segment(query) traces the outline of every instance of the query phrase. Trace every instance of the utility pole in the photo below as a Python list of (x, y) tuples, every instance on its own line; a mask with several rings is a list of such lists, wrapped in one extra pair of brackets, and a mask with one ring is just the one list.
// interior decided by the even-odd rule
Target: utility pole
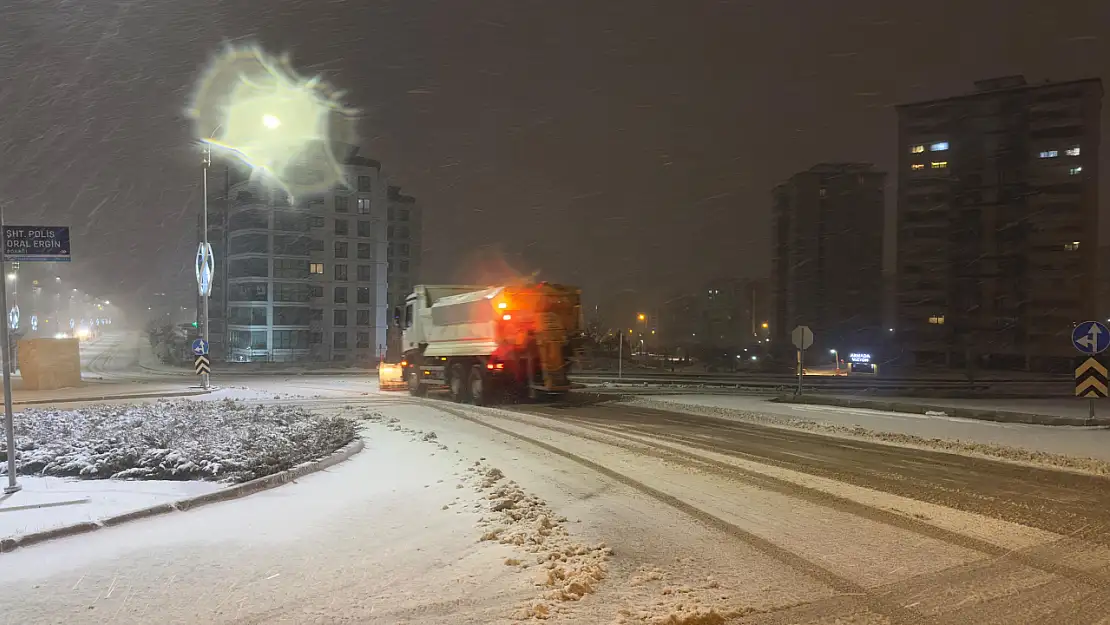
[[(3, 318), (0, 322), (0, 343), (4, 353), (3, 358), (3, 369), (2, 373), (6, 443), (7, 447), (7, 462), (8, 484), (4, 489), (4, 494), (12, 494), (18, 492), (22, 488), (17, 482), (16, 456), (11, 381), (11, 355), (9, 329), (7, 314), (7, 281), (6, 272), (7, 264), (0, 255), (0, 272), (3, 276), (3, 283), (0, 289), (0, 309), (3, 313)], [(0, 245), (6, 245), (3, 226), (4, 222), (3, 208), (0, 204)]]
[[(203, 179), (203, 209), (202, 214), (203, 248), (206, 254), (210, 254), (210, 246), (208, 238), (208, 190), (207, 179), (208, 169), (211, 163), (211, 145), (207, 142), (203, 142), (204, 149), (202, 161)], [(211, 276), (200, 285), (201, 307), (200, 332), (205, 344), (210, 344), (209, 335), (209, 298), (211, 287)], [(210, 389), (210, 373), (201, 373), (202, 385), (205, 390)], [(206, 271), (203, 266), (198, 271)]]

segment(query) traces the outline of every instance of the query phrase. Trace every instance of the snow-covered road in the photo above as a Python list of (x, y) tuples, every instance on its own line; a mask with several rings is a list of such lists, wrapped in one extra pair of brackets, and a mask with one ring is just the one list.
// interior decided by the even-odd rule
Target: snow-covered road
[(6, 614), (11, 623), (497, 623), (544, 615), (569, 623), (1100, 623), (1110, 596), (1110, 551), (1104, 523), (1110, 488), (1104, 479), (977, 459), (626, 406), (523, 407), (512, 410), (485, 409), (364, 392), (355, 382), (329, 387), (322, 381), (303, 381), (320, 391), (302, 398), (268, 398), (261, 401), (297, 401), (323, 412), (377, 415), (365, 422), (366, 450), (352, 460), (284, 487), (247, 498), (32, 547), (0, 556), (0, 603), (15, 607)]

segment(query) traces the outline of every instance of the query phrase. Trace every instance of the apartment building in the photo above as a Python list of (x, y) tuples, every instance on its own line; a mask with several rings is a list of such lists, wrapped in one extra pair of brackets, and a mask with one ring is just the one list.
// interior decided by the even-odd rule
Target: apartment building
[(793, 176), (773, 191), (772, 264), (771, 287), (774, 305), (770, 328), (773, 345), (778, 347), (784, 357), (794, 352), (789, 341), (791, 331), (798, 325), (809, 325), (815, 336), (813, 349), (872, 352), (877, 349), (882, 335), (882, 263), (885, 173), (866, 163), (822, 163)]
[(1102, 87), (1099, 79), (1028, 84), (1023, 76), (1013, 76), (977, 82), (971, 94), (898, 106), (899, 132), (897, 275), (895, 329), (907, 365), (1070, 372), (1074, 352), (1069, 339), (1073, 325), (1098, 313), (1098, 168)]
[(403, 194), (399, 186), (389, 186), (388, 191), (388, 223), (387, 227), (388, 255), (387, 281), (388, 287), (388, 299), (391, 307), (404, 306), (405, 299), (419, 279), (422, 260), (421, 250), (423, 235), (422, 228), (423, 218), (421, 205), (412, 196)]
[(217, 275), (210, 304), (212, 357), (233, 362), (289, 362), (294, 361), (375, 362), (386, 349), (387, 308), (387, 184), (379, 162), (359, 155), (356, 147), (344, 161), (344, 180), (328, 191), (306, 198), (292, 198), (260, 179), (232, 179), (231, 171), (227, 174), (225, 198), (210, 208), (209, 233), (217, 259)]

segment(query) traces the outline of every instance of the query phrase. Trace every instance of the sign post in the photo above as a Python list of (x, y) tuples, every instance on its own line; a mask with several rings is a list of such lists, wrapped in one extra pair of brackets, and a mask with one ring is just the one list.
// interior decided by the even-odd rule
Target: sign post
[(1072, 342), (1077, 351), (1087, 356), (1075, 369), (1075, 396), (1087, 398), (1089, 403), (1088, 419), (1093, 421), (1095, 414), (1095, 399), (1108, 397), (1108, 370), (1096, 356), (1110, 348), (1110, 329), (1099, 321), (1088, 321), (1079, 324), (1073, 329)]
[[(207, 345), (209, 340), (208, 305), (208, 299), (211, 293), (214, 273), (214, 256), (212, 248), (208, 242), (206, 233), (204, 242), (199, 244), (196, 259), (195, 269), (198, 287), (198, 292), (202, 301), (202, 308), (200, 318), (201, 340)], [(202, 385), (206, 390), (210, 388), (209, 375), (207, 370), (202, 376)], [(205, 355), (209, 354), (206, 347)]]
[(204, 338), (198, 338), (192, 342), (191, 348), (194, 355), (194, 366), (196, 374), (206, 377), (210, 372), (210, 361), (208, 356), (209, 352), (209, 344)]
[(802, 394), (802, 384), (804, 368), (804, 358), (805, 350), (809, 348), (812, 344), (814, 339), (814, 335), (809, 327), (804, 325), (799, 325), (792, 331), (791, 336), (792, 342), (798, 350), (798, 368), (797, 372), (798, 376), (797, 384), (796, 395)]
[[(68, 227), (32, 226), (5, 226), (2, 212), (0, 212), (0, 238), (3, 246), (0, 261), (0, 272), (6, 276), (8, 262), (37, 261), (70, 262), (70, 232)], [(18, 308), (13, 308), (0, 325), (0, 347), (3, 351), (3, 390), (8, 482), (3, 492), (8, 495), (17, 492), (22, 488), (17, 481), (16, 455), (13, 411), (12, 407), (10, 327), (16, 327), (18, 323)], [(8, 311), (6, 279), (0, 291), (0, 310)]]

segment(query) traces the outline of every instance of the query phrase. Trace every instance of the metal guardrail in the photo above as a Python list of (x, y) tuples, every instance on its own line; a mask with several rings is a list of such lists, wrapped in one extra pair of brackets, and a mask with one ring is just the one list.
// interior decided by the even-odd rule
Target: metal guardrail
[[(716, 380), (747, 381), (753, 380), (766, 381), (775, 380), (796, 381), (796, 375), (788, 373), (741, 372), (733, 373), (696, 373), (634, 370), (624, 372), (622, 377), (626, 380), (657, 379), (659, 378), (689, 380), (711, 379)], [(900, 376), (876, 376), (864, 374), (844, 375), (840, 376), (807, 374), (804, 378), (806, 382), (823, 378), (841, 381), (868, 381), (874, 383), (892, 382), (897, 383), (969, 383), (966, 377), (958, 374), (944, 375)], [(971, 383), (993, 383), (997, 382), (1028, 383), (1070, 383), (1074, 378), (1069, 374), (1052, 374), (1017, 376), (1018, 377), (984, 373), (974, 379)], [(618, 379), (618, 371), (580, 370), (575, 373), (581, 377), (592, 377), (610, 379)]]
[[(804, 388), (818, 392), (844, 393), (988, 395), (1022, 397), (1043, 397), (1071, 395), (1073, 389), (1071, 379), (1017, 380), (998, 379), (992, 380), (893, 379), (864, 376), (806, 376), (803, 380)], [(593, 372), (582, 372), (571, 376), (573, 382), (589, 385), (615, 385), (644, 388), (675, 389), (713, 389), (749, 392), (788, 391), (796, 386), (796, 377), (787, 375), (717, 376), (710, 375), (640, 374), (625, 375), (619, 378), (616, 374)]]

